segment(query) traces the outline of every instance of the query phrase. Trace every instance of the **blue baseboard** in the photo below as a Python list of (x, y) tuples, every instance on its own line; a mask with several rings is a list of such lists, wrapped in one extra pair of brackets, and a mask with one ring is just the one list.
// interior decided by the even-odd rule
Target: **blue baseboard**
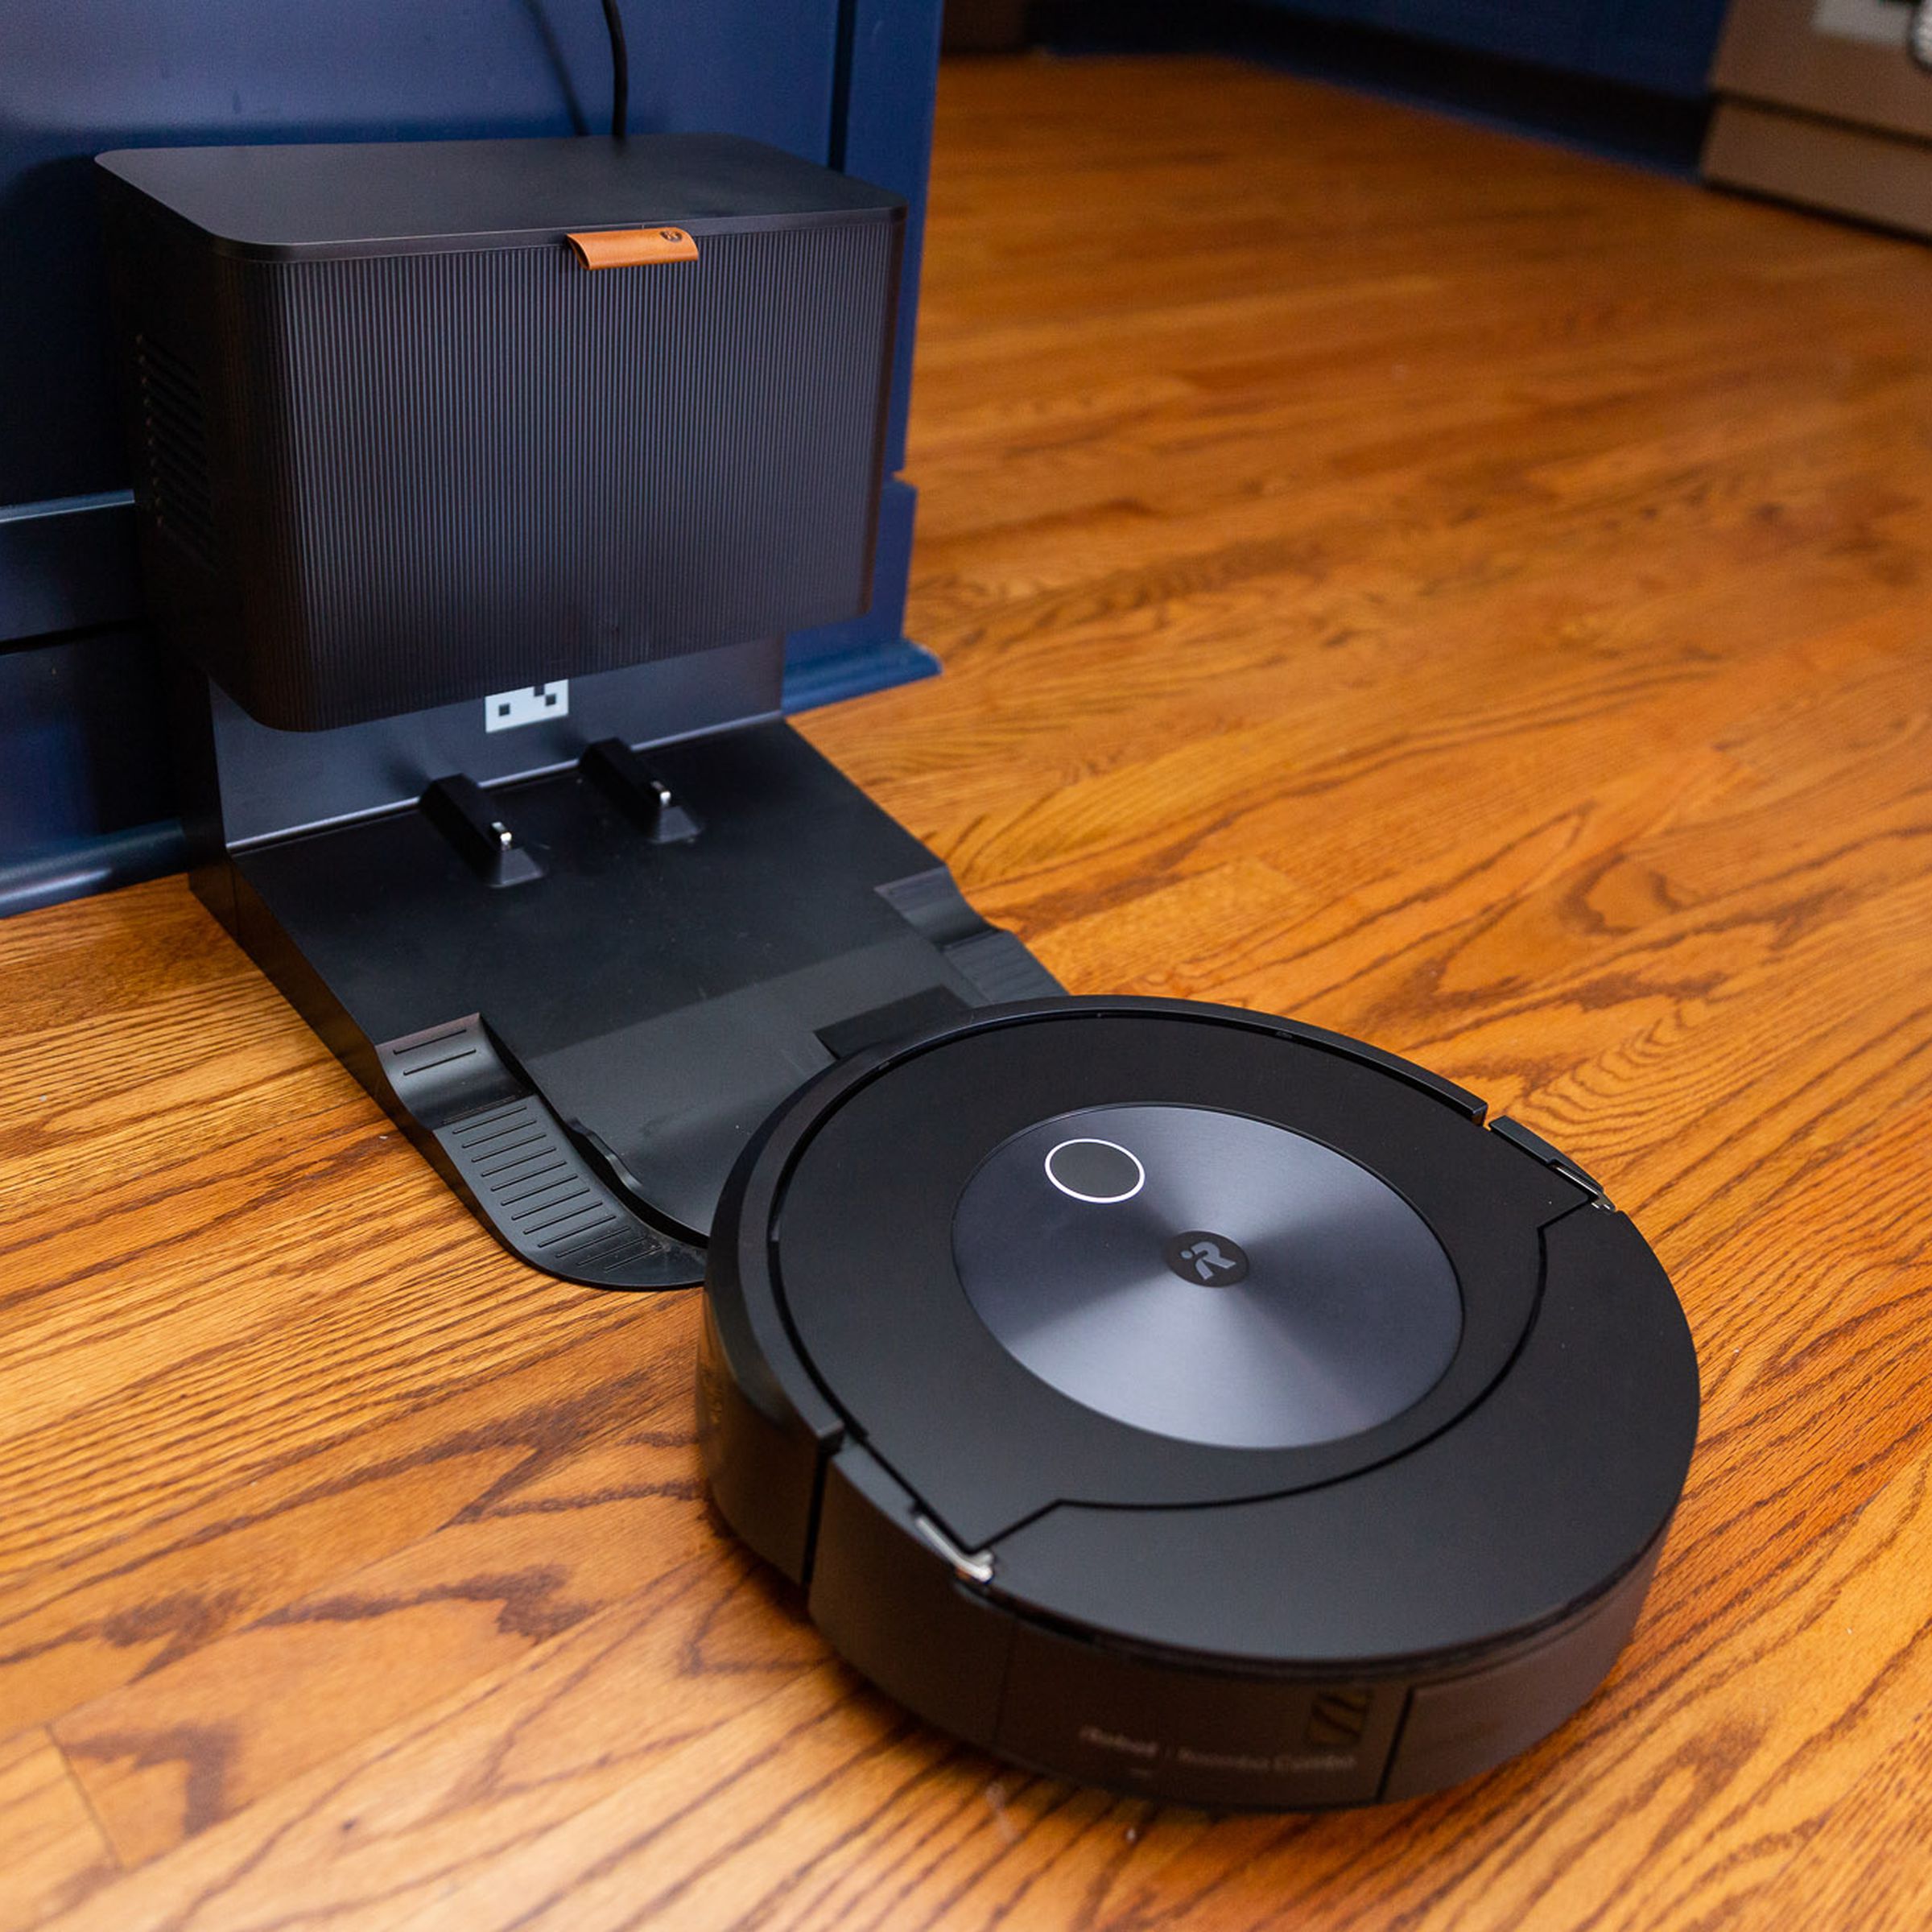
[(185, 842), (180, 821), (168, 819), (89, 839), (74, 840), (52, 851), (0, 864), (0, 918), (148, 880), (182, 869), (186, 863)]
[(783, 707), (788, 714), (820, 707), (893, 686), (936, 675), (942, 668), (939, 660), (923, 647), (902, 638), (896, 646), (881, 649), (874, 645), (786, 667), (783, 689)]

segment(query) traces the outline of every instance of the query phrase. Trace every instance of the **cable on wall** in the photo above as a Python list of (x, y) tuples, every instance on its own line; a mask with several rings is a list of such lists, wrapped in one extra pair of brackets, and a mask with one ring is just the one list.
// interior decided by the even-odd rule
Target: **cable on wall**
[(602, 0), (602, 7), (609, 39), (613, 72), (611, 138), (621, 139), (627, 135), (629, 87), (628, 57), (624, 29), (617, 0)]

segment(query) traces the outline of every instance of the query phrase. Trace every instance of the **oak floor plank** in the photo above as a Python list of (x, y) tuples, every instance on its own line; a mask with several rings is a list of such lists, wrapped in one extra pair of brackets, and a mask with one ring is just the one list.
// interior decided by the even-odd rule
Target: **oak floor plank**
[(1923, 249), (1257, 70), (1197, 61), (979, 62), (943, 76), (908, 474), (923, 491), (910, 627), (948, 674), (801, 721), (1075, 989), (1172, 993), (1289, 1012), (1417, 1055), (1552, 1137), (1598, 1173), (1672, 1269), (1698, 1340), (1707, 1406), (1690, 1485), (1637, 1636), (1602, 1692), (1552, 1739), (1464, 1789), (1380, 1811), (1220, 1819), (1033, 1780), (923, 1729), (831, 1660), (791, 1598), (716, 1532), (691, 1440), (691, 1298), (605, 1296), (537, 1279), (496, 1249), (175, 880), (0, 924), (0, 1927), (423, 1932), (537, 1926), (1312, 1928), (1317, 1932), (1690, 1932), (1769, 1923), (1914, 1928), (1932, 1911), (1932, 1839), (1923, 1822), (1932, 1657), (1932, 256)]
[(9, 1932), (36, 1926), (74, 1899), (85, 1896), (119, 1874), (113, 1852), (54, 1741), (38, 1728), (0, 1743), (0, 1927)]
[(634, 1373), (605, 1387), (606, 1405), (624, 1404), (621, 1439), (559, 1444), (535, 1471), (510, 1468), (436, 1529), (359, 1570), (332, 1567), (326, 1583), (68, 1713), (54, 1728), (71, 1766), (123, 1862), (138, 1864), (244, 1808), (254, 1799), (597, 1613), (642, 1593), (660, 1570), (708, 1550), (716, 1534), (707, 1521), (692, 1451), (689, 1361), (681, 1348), (670, 1372), (648, 1385)]
[[(559, 1474), (631, 1439), (659, 1402), (684, 1406), (693, 1340), (690, 1311), (667, 1302), (648, 1310), (604, 1298), (587, 1335), (553, 1321), (526, 1362), (414, 1406), (378, 1426), (291, 1441), (283, 1453), (210, 1471), (204, 1483), (176, 1476), (123, 1496), (120, 1534), (83, 1543), (10, 1579), (0, 1597), (0, 1711), (13, 1722), (45, 1722), (94, 1705), (119, 1686), (165, 1670), (230, 1631), (246, 1628), (482, 1511), (514, 1513)], [(661, 1340), (661, 1348), (639, 1347), (639, 1335)], [(89, 1480), (85, 1464), (68, 1481)]]

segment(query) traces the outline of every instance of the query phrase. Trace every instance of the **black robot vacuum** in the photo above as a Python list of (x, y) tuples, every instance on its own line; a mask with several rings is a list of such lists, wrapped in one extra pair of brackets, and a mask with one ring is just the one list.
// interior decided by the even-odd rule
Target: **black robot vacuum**
[(1187, 1002), (1063, 997), (987, 1009), (844, 1060), (796, 1094), (752, 1141), (724, 1190), (711, 1247), (700, 1403), (702, 1444), (717, 1505), (746, 1542), (805, 1589), (811, 1616), (843, 1656), (890, 1695), (943, 1729), (1038, 1772), (1216, 1807), (1319, 1807), (1404, 1798), (1460, 1781), (1524, 1748), (1571, 1715), (1604, 1676), (1633, 1627), (1686, 1476), (1698, 1420), (1697, 1364), (1682, 1311), (1650, 1249), (1590, 1177), (1537, 1137), (1431, 1073), (1353, 1041), (1294, 1022)]

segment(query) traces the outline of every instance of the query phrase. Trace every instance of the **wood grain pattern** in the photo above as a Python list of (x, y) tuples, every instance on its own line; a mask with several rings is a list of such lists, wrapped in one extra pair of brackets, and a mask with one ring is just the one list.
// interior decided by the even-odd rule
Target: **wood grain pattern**
[(1216, 1820), (1030, 1780), (921, 1728), (829, 1659), (792, 1601), (716, 1531), (689, 1440), (692, 1300), (606, 1296), (538, 1279), (497, 1251), (173, 880), (0, 925), (0, 1928), (713, 1927), (1501, 1928), (1922, 1927), (1932, 1915), (1932, 259), (1922, 250), (1267, 74), (1206, 62), (962, 64), (943, 80), (910, 473), (923, 490), (912, 625), (948, 676), (811, 718), (805, 727), (1075, 987), (1193, 995), (1291, 1012), (1425, 1059), (1572, 1150), (1636, 1216), (1679, 1282), (1700, 1350), (1707, 1409), (1692, 1481), (1637, 1639), (1601, 1695), (1535, 1752), (1458, 1792), (1364, 1814)]
[(87, 1896), (119, 1874), (114, 1856), (59, 1748), (42, 1728), (34, 1728), (17, 1732), (0, 1745), (0, 1923), (8, 1931), (38, 1924), (66, 1904)]

